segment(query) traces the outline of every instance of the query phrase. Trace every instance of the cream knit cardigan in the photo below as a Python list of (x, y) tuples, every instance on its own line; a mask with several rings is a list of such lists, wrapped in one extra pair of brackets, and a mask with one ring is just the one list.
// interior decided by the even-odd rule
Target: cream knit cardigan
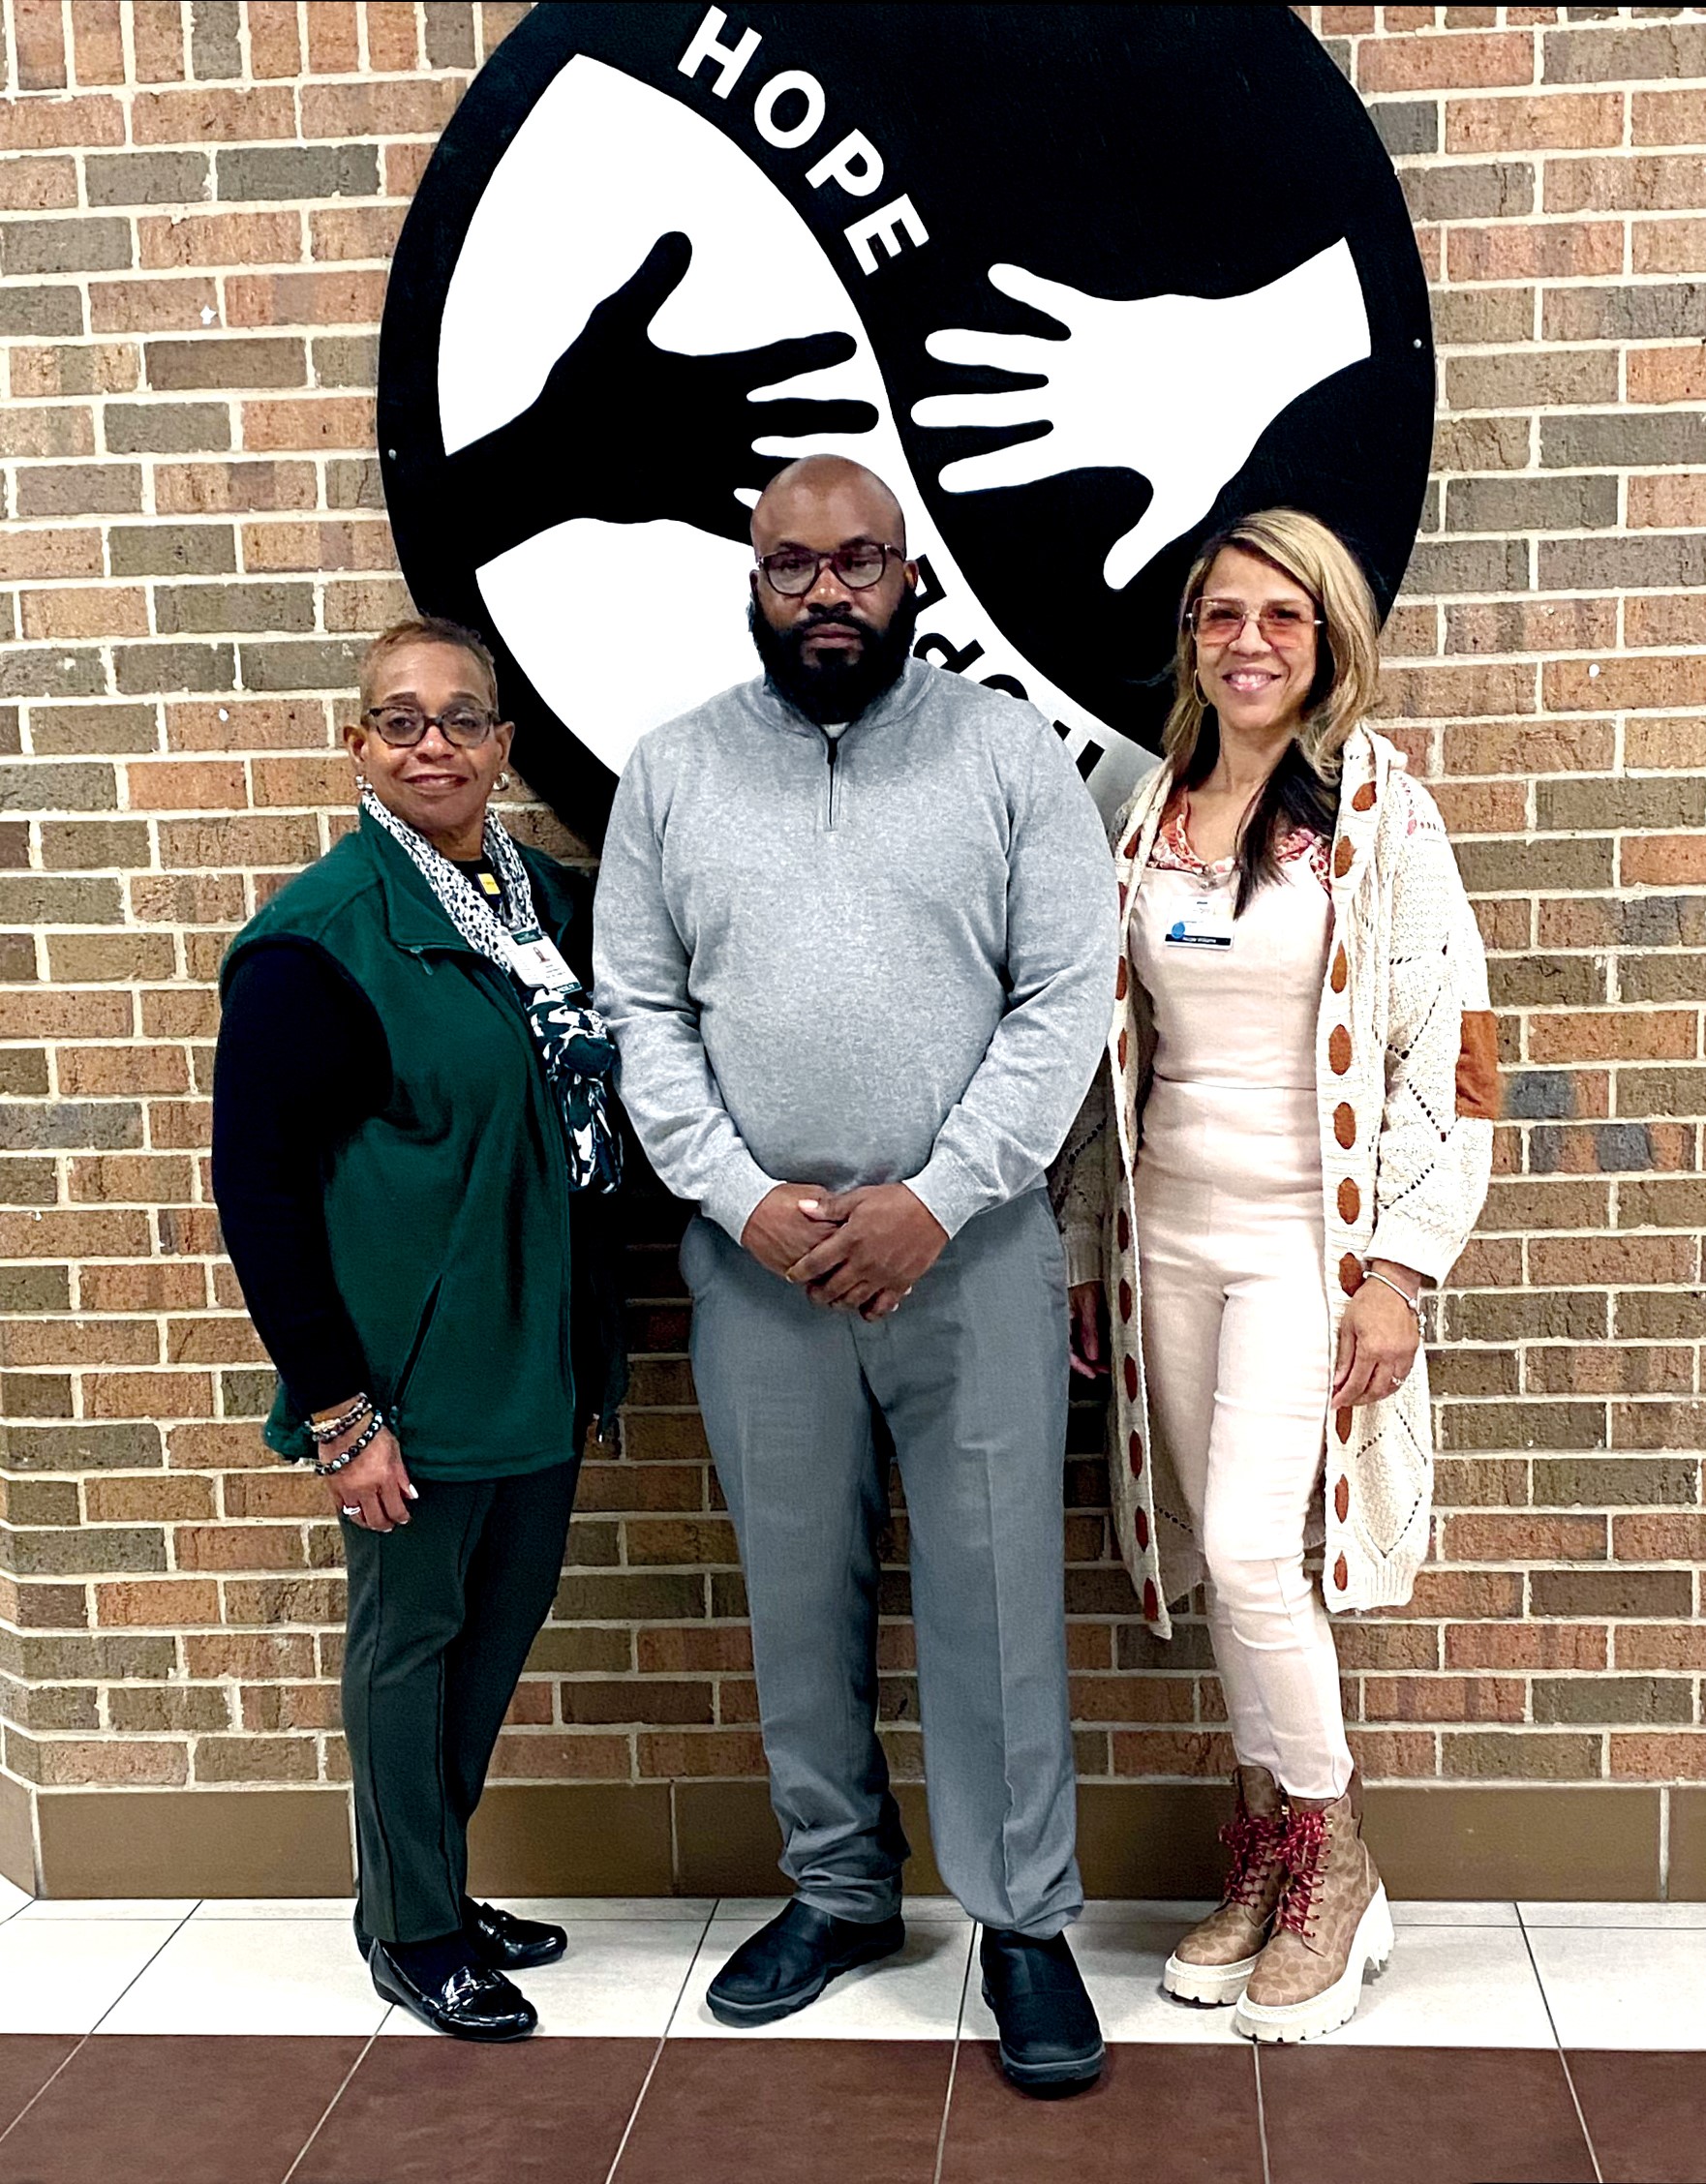
[[(1331, 861), (1333, 931), (1318, 1018), (1316, 1063), (1324, 1179), (1325, 1262), (1332, 1342), (1370, 1258), (1387, 1259), (1440, 1281), (1462, 1251), (1486, 1198), (1498, 1076), (1482, 945), (1435, 801), (1406, 774), (1404, 756), (1389, 740), (1359, 726), (1343, 748), (1340, 815)], [(1123, 945), (1108, 1053), (1051, 1176), (1073, 1283), (1102, 1279), (1109, 1295), (1114, 1386), (1110, 1411), (1112, 1504), (1118, 1542), (1151, 1629), (1170, 1637), (1169, 1608), (1202, 1579), (1203, 1569), (1173, 1462), (1148, 1414), (1133, 1193), (1136, 1152), (1155, 1037), (1147, 1002)], [(1324, 1419), (1327, 1456), (1322, 1507), (1310, 1542), (1325, 1541), (1323, 1587), (1329, 1609), (1363, 1609), (1405, 1602), (1428, 1546), (1432, 1484), (1431, 1408), (1423, 1354), (1394, 1395)], [(1148, 776), (1116, 820), (1113, 834), (1122, 923), (1149, 854), (1173, 780), (1165, 764)]]

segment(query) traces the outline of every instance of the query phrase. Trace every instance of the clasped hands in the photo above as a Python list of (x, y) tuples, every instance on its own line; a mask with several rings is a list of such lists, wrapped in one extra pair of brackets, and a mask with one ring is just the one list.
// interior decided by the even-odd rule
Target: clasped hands
[(892, 1314), (947, 1245), (947, 1232), (906, 1184), (886, 1184), (837, 1193), (807, 1185), (777, 1185), (764, 1196), (745, 1226), (741, 1243), (765, 1268), (806, 1290), (813, 1302), (825, 1307), (855, 1311), (870, 1321)]

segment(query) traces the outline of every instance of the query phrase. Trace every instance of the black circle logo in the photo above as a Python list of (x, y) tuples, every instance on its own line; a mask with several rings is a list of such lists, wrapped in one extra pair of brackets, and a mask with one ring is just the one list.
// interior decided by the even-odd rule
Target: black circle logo
[(379, 407), (381, 470), (404, 573), (420, 606), (476, 623), (495, 638), (524, 772), (584, 836), (600, 832), (616, 774), (644, 730), (755, 671), (744, 619), (747, 512), (758, 489), (790, 455), (829, 447), (865, 461), (899, 492), (923, 571), (918, 651), (945, 666), (1028, 696), (1054, 721), (1105, 809), (1120, 799), (1157, 741), (1182, 575), (1203, 536), (1234, 514), (1283, 502), (1315, 511), (1358, 548), (1385, 610), (1404, 573), (1427, 479), (1434, 378), (1424, 278), (1393, 171), (1356, 95), (1290, 10), (1270, 6), (631, 5), (555, 0), (529, 15), (478, 76), (436, 150), (401, 236), (382, 320)]

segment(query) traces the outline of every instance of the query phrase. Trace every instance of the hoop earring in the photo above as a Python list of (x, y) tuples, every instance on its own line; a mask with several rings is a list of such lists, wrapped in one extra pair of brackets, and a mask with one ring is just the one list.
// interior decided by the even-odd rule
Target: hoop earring
[(495, 793), (501, 794), (506, 792), (511, 784), (511, 777), (507, 771), (503, 770), (499, 773), (494, 784)]

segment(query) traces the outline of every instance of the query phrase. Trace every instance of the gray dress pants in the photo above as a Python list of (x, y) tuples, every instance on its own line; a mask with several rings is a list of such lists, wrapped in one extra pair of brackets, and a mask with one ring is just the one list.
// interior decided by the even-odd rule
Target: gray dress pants
[(876, 1732), (877, 1533), (887, 1515), (887, 1480), (873, 1441), (873, 1412), (887, 1423), (905, 1490), (925, 1758), (933, 1847), (945, 1882), (974, 1919), (1042, 1938), (1055, 1934), (1081, 1911), (1063, 1607), (1063, 1461), (1068, 1390), (1067, 1306), (1062, 1248), (1046, 1197), (1040, 1190), (968, 1222), (895, 1315), (876, 1322), (814, 1305), (700, 1217), (685, 1235), (681, 1266), (695, 1302), (690, 1355), (712, 1449), (739, 1538), (748, 1595), (762, 1732), (784, 1846), (782, 1867), (805, 1901), (831, 1915), (875, 1923), (899, 1909), (905, 1844)]

